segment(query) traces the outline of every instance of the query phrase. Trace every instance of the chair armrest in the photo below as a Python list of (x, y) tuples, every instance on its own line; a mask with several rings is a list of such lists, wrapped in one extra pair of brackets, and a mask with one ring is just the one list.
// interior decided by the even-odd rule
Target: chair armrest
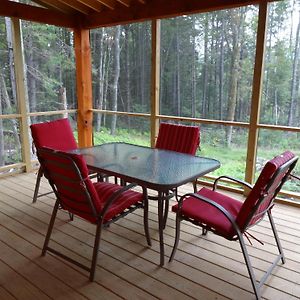
[(253, 188), (253, 186), (246, 182), (229, 176), (223, 176), (225, 175), (221, 176), (215, 179), (213, 186), (213, 190), (216, 190), (217, 189), (217, 185), (219, 180), (225, 178), (230, 180), (234, 182), (236, 182), (251, 189)]
[[(117, 191), (114, 192), (109, 198), (106, 202), (104, 207), (100, 214), (99, 213), (99, 218), (100, 216), (103, 218), (111, 204), (117, 200), (121, 194), (127, 191), (128, 190), (133, 188), (137, 186), (138, 185), (134, 183), (128, 184), (130, 185), (125, 186)], [(146, 190), (143, 186), (143, 192), (144, 194), (148, 192)]]
[(214, 207), (220, 211), (230, 222), (239, 236), (241, 235), (241, 232), (238, 226), (235, 221), (234, 217), (221, 205), (214, 201), (196, 193), (189, 193), (184, 195), (180, 198), (180, 199), (178, 203), (178, 212), (180, 212), (183, 202), (186, 197), (192, 197), (200, 201), (202, 201)]

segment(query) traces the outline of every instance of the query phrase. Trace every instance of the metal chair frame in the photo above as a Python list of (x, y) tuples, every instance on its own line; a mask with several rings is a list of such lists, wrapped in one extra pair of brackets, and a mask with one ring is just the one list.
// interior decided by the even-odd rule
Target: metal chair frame
[(37, 198), (48, 195), (52, 193), (54, 192), (52, 191), (40, 194), (39, 193), (38, 194), (41, 180), (42, 176), (43, 178), (44, 173), (42, 167), (40, 166), (37, 173), (37, 177), (35, 187), (33, 199), (32, 203), (36, 203), (37, 199)]
[[(176, 189), (168, 191), (167, 193), (163, 193), (164, 205), (163, 227), (164, 228), (166, 227), (167, 219), (168, 219), (169, 205), (169, 200), (175, 196), (176, 200), (178, 201), (180, 196), (178, 194), (178, 190), (176, 187)], [(157, 201), (159, 197), (157, 196), (148, 196), (148, 199), (151, 200), (155, 200)], [(196, 192), (196, 184), (197, 180), (196, 179), (193, 183), (194, 192)], [(198, 139), (198, 144), (197, 148), (199, 148), (200, 142), (200, 130), (199, 133)], [(167, 123), (169, 125), (177, 126), (179, 127), (182, 125), (175, 124), (171, 124)], [(161, 149), (166, 149), (166, 147), (161, 145), (158, 148)], [(162, 124), (160, 125), (164, 124), (166, 123), (160, 123)], [(157, 144), (155, 147), (156, 148), (157, 148)], [(160, 129), (161, 131), (161, 126)]]
[[(91, 266), (89, 267), (78, 262), (58, 251), (48, 246), (58, 210), (61, 206), (70, 213), (75, 214), (77, 213), (72, 208), (71, 213), (65, 206), (60, 199), (60, 195), (52, 178), (52, 176), (62, 176), (59, 174), (53, 174), (53, 172), (48, 172), (46, 165), (50, 161), (44, 162), (42, 158), (41, 159), (42, 164), (45, 171), (45, 174), (57, 198), (53, 210), (47, 232), (42, 251), (42, 256), (45, 256), (46, 252), (48, 251), (64, 259), (89, 272), (90, 272), (89, 278), (91, 282), (94, 280), (98, 254), (100, 244), (102, 228), (107, 226), (112, 223), (132, 212), (138, 208), (144, 208), (144, 228), (147, 244), (151, 247), (151, 242), (148, 224), (148, 204), (147, 189), (143, 187), (143, 193), (144, 197), (143, 202), (137, 205), (133, 205), (119, 215), (114, 217), (108, 221), (104, 221), (104, 218), (110, 206), (118, 199), (121, 194), (130, 189), (134, 188), (137, 184), (132, 183), (113, 193), (106, 202), (102, 211), (98, 214), (94, 205), (90, 194), (85, 183), (85, 179), (83, 178), (79, 169), (75, 161), (70, 157), (60, 152), (58, 154), (56, 151), (48, 149), (40, 149), (40, 154), (46, 153), (50, 151), (58, 157), (67, 158), (69, 161), (71, 166), (80, 180), (77, 184), (81, 184), (84, 189), (85, 195), (91, 209), (93, 216), (96, 220), (95, 224), (96, 228), (93, 252), (91, 262)], [(68, 178), (63, 179), (71, 182), (78, 182)]]
[[(198, 226), (202, 227), (202, 234), (205, 235), (210, 231), (227, 239), (228, 240), (233, 241), (238, 240), (240, 244), (242, 252), (247, 268), (256, 299), (260, 299), (261, 297), (260, 289), (280, 260), (285, 264), (285, 258), (282, 247), (272, 215), (271, 211), (274, 205), (275, 198), (297, 163), (298, 157), (294, 157), (284, 164), (277, 170), (268, 184), (263, 195), (261, 195), (254, 208), (248, 216), (243, 230), (241, 230), (235, 221), (234, 217), (223, 207), (219, 204), (210, 199), (195, 193), (189, 193), (182, 196), (178, 202), (178, 209), (176, 215), (176, 229), (174, 246), (169, 261), (170, 263), (173, 259), (178, 246), (180, 235), (180, 224), (182, 220), (188, 221)], [(247, 230), (261, 221), (266, 213), (267, 213), (271, 226), (279, 253), (268, 269), (262, 277), (259, 282), (257, 282), (243, 236)], [(203, 201), (213, 206), (221, 212), (231, 223), (235, 233), (232, 237), (227, 237), (221, 234), (214, 229), (208, 226), (208, 225), (186, 217), (180, 214), (184, 199), (191, 196), (199, 201)], [(268, 195), (268, 191), (272, 186), (278, 175), (284, 173), (286, 173), (275, 190), (267, 208), (258, 214), (255, 213), (259, 207), (264, 201)], [(226, 178), (239, 183), (251, 189), (253, 189), (251, 185), (243, 181), (226, 176), (220, 176), (214, 181), (213, 190), (216, 190), (218, 181), (222, 178)], [(261, 218), (250, 225), (251, 220), (256, 217)]]

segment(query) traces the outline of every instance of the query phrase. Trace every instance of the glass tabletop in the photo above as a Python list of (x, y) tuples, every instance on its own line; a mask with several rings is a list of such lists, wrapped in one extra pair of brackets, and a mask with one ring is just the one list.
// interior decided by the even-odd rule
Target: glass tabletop
[(214, 159), (204, 157), (200, 157), (166, 150), (156, 149), (125, 143), (108, 143), (97, 146), (78, 149), (72, 152), (83, 154), (89, 168), (99, 172), (111, 175), (115, 175), (129, 182), (133, 182), (159, 191), (163, 191), (171, 189), (192, 181), (197, 178), (206, 174), (220, 167), (220, 162)]

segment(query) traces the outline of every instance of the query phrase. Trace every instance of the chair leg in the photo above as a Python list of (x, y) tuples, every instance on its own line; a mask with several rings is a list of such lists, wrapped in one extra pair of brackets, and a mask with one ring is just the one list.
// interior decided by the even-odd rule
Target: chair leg
[(74, 214), (69, 212), (69, 216), (71, 222), (72, 221), (74, 220)]
[(147, 191), (148, 190), (143, 188), (144, 198), (144, 203), (143, 207), (144, 211), (144, 230), (147, 242), (147, 243), (150, 247), (152, 245), (149, 231), (148, 214), (149, 208), (147, 192)]
[(55, 220), (59, 206), (59, 202), (57, 199), (56, 202), (54, 206), (52, 214), (48, 228), (46, 236), (43, 247), (42, 252), (42, 256), (45, 256), (48, 246), (50, 238), (53, 228), (55, 221)]
[(260, 288), (265, 282), (273, 270), (280, 260), (280, 258), (283, 264), (285, 263), (285, 259), (282, 246), (281, 245), (275, 225), (272, 215), (270, 210), (267, 212), (271, 226), (278, 249), (279, 253), (279, 254), (262, 277), (260, 281), (257, 283), (252, 266), (251, 265), (250, 258), (248, 253), (246, 247), (243, 237), (241, 233), (238, 233), (238, 236), (241, 247), (243, 254), (247, 267), (253, 288), (255, 293), (256, 299), (260, 299)]
[(97, 182), (103, 182), (104, 180), (102, 174), (98, 173), (96, 174)]
[(252, 285), (255, 295), (257, 300), (260, 299), (260, 294), (259, 287), (256, 281), (255, 275), (252, 267), (250, 259), (243, 237), (241, 233), (238, 233), (238, 236), (241, 248), (244, 258), (247, 268)]
[(193, 188), (195, 194), (197, 191), (197, 180), (196, 180), (194, 181), (193, 182)]
[(33, 199), (32, 203), (35, 203), (37, 201), (39, 188), (40, 186), (40, 182), (43, 175), (43, 171), (41, 167), (40, 167), (37, 174), (36, 184), (35, 187)]
[(98, 223), (96, 229), (96, 231), (94, 245), (92, 258), (92, 262), (91, 264), (89, 280), (92, 281), (94, 281), (95, 272), (97, 264), (97, 260), (99, 247), (101, 236), (102, 223)]
[(173, 259), (178, 246), (179, 241), (180, 237), (180, 228), (181, 220), (178, 214), (178, 213), (177, 211), (176, 218), (176, 228), (175, 239), (173, 249), (171, 255), (169, 259), (169, 261), (170, 263)]
[(169, 209), (169, 197), (168, 199), (169, 194), (167, 192), (165, 195), (165, 206), (164, 210), (163, 223), (163, 229), (165, 229), (167, 221)]
[(270, 210), (266, 213), (268, 213), (268, 215), (271, 226), (274, 236), (278, 249), (281, 259), (281, 260), (284, 265), (285, 261), (285, 257), (283, 251), (283, 250), (275, 225), (272, 215), (272, 214)]

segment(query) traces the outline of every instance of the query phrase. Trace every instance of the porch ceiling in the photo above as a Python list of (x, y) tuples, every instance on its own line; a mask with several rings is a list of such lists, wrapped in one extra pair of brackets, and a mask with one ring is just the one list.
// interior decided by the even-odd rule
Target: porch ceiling
[(190, 0), (41, 0), (27, 1), (28, 4), (19, 3), (15, 1), (4, 0), (0, 0), (0, 16), (15, 17), (31, 21), (50, 24), (65, 27), (74, 28), (78, 27), (85, 28), (92, 28), (143, 21), (161, 18), (172, 17), (180, 15), (216, 10), (235, 7), (262, 2), (269, 2), (272, 0), (214, 0), (210, 1)]

